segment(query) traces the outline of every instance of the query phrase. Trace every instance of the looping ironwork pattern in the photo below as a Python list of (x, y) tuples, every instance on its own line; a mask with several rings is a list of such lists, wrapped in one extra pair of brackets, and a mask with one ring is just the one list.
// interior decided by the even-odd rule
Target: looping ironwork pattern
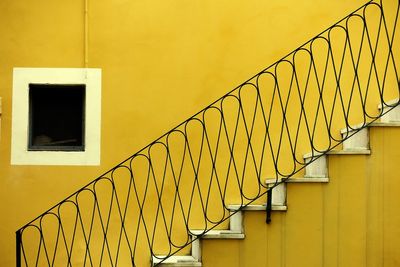
[[(201, 229), (204, 233), (216, 227), (222, 227), (231, 214), (227, 205), (239, 204), (243, 207), (261, 199), (269, 190), (264, 183), (265, 178), (276, 178), (276, 183), (272, 187), (297, 174), (301, 174), (305, 165), (303, 154), (312, 151), (316, 157), (329, 151), (397, 105), (387, 101), (399, 97), (398, 61), (400, 57), (400, 38), (397, 32), (399, 4), (387, 14), (384, 4), (371, 1), (230, 92), (55, 206), (17, 231), (17, 266), (30, 266), (142, 266), (149, 264), (150, 257), (167, 257), (187, 248), (194, 239), (200, 237), (191, 234), (190, 229)], [(339, 134), (342, 128), (353, 130), (343, 135)], [(377, 110), (379, 104), (390, 108)]]

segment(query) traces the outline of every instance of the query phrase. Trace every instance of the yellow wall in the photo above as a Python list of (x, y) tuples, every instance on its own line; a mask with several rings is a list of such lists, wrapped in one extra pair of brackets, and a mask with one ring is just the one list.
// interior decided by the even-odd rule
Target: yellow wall
[[(125, 0), (88, 0), (88, 27), (85, 33), (84, 0), (58, 1), (40, 0), (36, 1), (18, 0), (1, 0), (0, 5), (0, 95), (3, 105), (0, 146), (0, 210), (3, 218), (0, 228), (0, 266), (14, 266), (14, 232), (25, 223), (153, 140), (260, 70), (274, 62), (361, 5), (366, 1), (278, 1), (195, 1), (162, 1), (152, 2)], [(85, 35), (88, 41), (86, 52), (88, 67), (101, 68), (103, 77), (102, 100), (101, 165), (93, 167), (37, 166), (10, 166), (12, 74), (13, 67), (85, 67)]]
[(398, 252), (400, 245), (400, 234), (399, 227), (400, 221), (399, 206), (400, 182), (398, 178), (399, 140), (400, 128), (373, 127), (370, 133), (371, 155), (329, 155), (329, 172), (330, 182), (326, 184), (288, 184), (287, 212), (273, 212), (271, 225), (265, 224), (265, 212), (246, 211), (244, 221), (246, 238), (242, 240), (203, 240), (203, 266), (249, 266), (293, 267), (348, 266), (400, 266), (400, 256)]

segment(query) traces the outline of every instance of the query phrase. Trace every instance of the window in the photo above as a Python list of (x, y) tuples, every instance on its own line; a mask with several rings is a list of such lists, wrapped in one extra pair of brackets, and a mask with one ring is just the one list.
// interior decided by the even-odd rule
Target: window
[(84, 107), (85, 85), (59, 85), (37, 84), (29, 84), (29, 133), (28, 150), (67, 151), (84, 151)]
[(100, 125), (101, 103), (101, 69), (20, 68), (15, 68), (13, 80), (13, 102), (11, 163), (18, 165), (100, 165)]

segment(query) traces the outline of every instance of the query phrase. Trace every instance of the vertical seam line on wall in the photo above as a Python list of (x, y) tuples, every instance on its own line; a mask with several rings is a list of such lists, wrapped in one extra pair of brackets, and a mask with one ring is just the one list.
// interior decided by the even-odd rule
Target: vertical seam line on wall
[(1, 126), (2, 112), (2, 98), (0, 95), (0, 141), (1, 139)]
[[(371, 214), (371, 207), (370, 203), (371, 199), (371, 177), (370, 157), (366, 157), (365, 163), (364, 167), (366, 180), (365, 185), (365, 210), (366, 208), (365, 217), (365, 222), (366, 226), (365, 227), (366, 231), (365, 238), (366, 245), (365, 246), (365, 262), (366, 266), (369, 266), (369, 250), (370, 246), (369, 244), (370, 236), (368, 223), (370, 218), (372, 217)], [(371, 138), (371, 134), (369, 132), (369, 138)]]
[[(281, 248), (282, 246), (281, 252), (282, 250), (281, 257), (281, 265), (282, 267), (286, 267), (286, 248), (287, 250), (286, 241), (286, 213), (284, 217), (283, 215), (282, 221), (283, 221), (281, 229), (281, 242), (282, 240)], [(286, 198), (288, 195), (288, 187), (286, 187)], [(289, 206), (287, 201), (286, 204), (288, 206)]]
[(88, 23), (88, 0), (84, 0), (84, 67), (87, 68), (88, 68), (88, 32), (89, 28)]
[[(337, 218), (336, 223), (336, 266), (339, 267), (340, 257), (340, 248), (339, 250), (340, 244), (340, 219), (341, 193), (341, 184), (338, 180), (337, 185), (337, 207), (336, 214)], [(341, 164), (340, 160), (337, 160), (338, 164), (338, 169), (341, 170), (341, 168), (340, 164)], [(341, 177), (341, 173), (339, 170), (337, 173), (337, 178)]]
[[(363, 173), (362, 171), (364, 178), (364, 197), (365, 195), (364, 202), (364, 210), (365, 208), (364, 221), (365, 232), (364, 239), (364, 254), (365, 252), (364, 259), (364, 265), (368, 267), (368, 236), (368, 208), (369, 208), (368, 203), (368, 199), (369, 195), (368, 188), (369, 181), (368, 180), (368, 162), (369, 156), (363, 156)], [(367, 129), (368, 141), (370, 137), (368, 127)]]
[[(321, 260), (321, 265), (322, 267), (326, 265), (324, 264), (325, 260), (325, 223), (326, 197), (325, 190), (326, 192), (326, 187), (325, 187), (321, 185), (321, 192), (322, 196), (321, 197), (322, 201), (321, 228), (322, 228), (321, 235), (321, 249), (322, 247), (321, 255), (322, 253)], [(329, 165), (329, 158), (327, 158), (328, 162)], [(329, 173), (328, 176), (329, 178)]]
[(382, 240), (382, 256), (381, 258), (382, 262), (382, 266), (384, 266), (385, 262), (385, 233), (385, 174), (384, 176), (386, 166), (385, 165), (386, 156), (385, 152), (385, 148), (386, 132), (388, 129), (381, 128), (382, 138), (382, 143), (381, 147), (382, 151), (382, 167), (381, 169), (382, 175), (379, 180), (381, 181), (382, 199), (381, 203), (382, 207), (381, 218), (382, 226), (381, 224)]

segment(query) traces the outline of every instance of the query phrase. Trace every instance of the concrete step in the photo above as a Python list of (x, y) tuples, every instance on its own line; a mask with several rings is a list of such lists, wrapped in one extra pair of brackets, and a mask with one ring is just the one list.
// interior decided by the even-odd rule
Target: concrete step
[[(328, 176), (328, 168), (327, 155), (367, 155), (371, 154), (369, 147), (369, 133), (367, 127), (360, 129), (363, 125), (359, 126), (355, 126), (350, 128), (342, 129), (341, 132), (342, 136), (347, 139), (343, 141), (343, 149), (339, 150), (333, 150), (329, 151), (324, 154), (319, 152), (311, 152), (304, 155), (303, 157), (306, 165), (304, 178), (327, 178)], [(305, 179), (304, 182), (310, 182), (306, 179)]]
[(332, 150), (326, 153), (329, 155), (369, 155), (371, 154), (371, 150), (369, 149), (365, 149), (361, 150)]
[[(329, 182), (329, 178), (327, 177), (293, 177), (284, 180), (284, 183), (327, 183)], [(266, 183), (269, 184), (275, 183), (277, 180), (273, 178), (268, 178), (267, 180), (266, 178)], [(278, 182), (281, 182), (282, 180), (283, 179), (278, 179)]]
[(308, 153), (303, 156), (305, 164), (306, 164), (304, 177), (307, 178), (324, 178), (328, 177), (327, 157), (321, 153), (317, 152), (312, 152)]
[[(387, 112), (387, 113), (383, 115), (380, 119), (380, 122), (385, 123), (396, 122), (400, 122), (400, 112), (399, 99), (397, 98), (398, 99), (394, 99), (383, 104), (379, 104), (378, 107), (378, 109), (382, 112)], [(386, 111), (390, 110), (389, 112)]]
[(240, 231), (228, 230), (211, 230), (207, 232), (204, 232), (204, 230), (190, 230), (191, 234), (197, 237), (199, 237), (205, 239), (244, 239), (245, 237), (244, 233)]
[(344, 140), (343, 143), (343, 154), (347, 154), (344, 152), (349, 152), (354, 154), (363, 153), (370, 153), (369, 146), (369, 135), (368, 128), (363, 124), (358, 124), (360, 125), (351, 126), (347, 128), (342, 129), (340, 132)]
[(286, 185), (285, 183), (281, 183), (276, 186), (275, 187), (276, 179), (267, 179), (266, 182), (267, 187), (269, 188), (273, 187), (272, 192), (272, 207), (277, 206), (286, 206), (286, 200), (287, 194)]
[(166, 259), (164, 262), (160, 263), (165, 256), (156, 256), (158, 257), (153, 257), (152, 263), (152, 267), (156, 265), (161, 267), (162, 266), (170, 266), (170, 267), (174, 266), (187, 267), (202, 266), (202, 263), (198, 260), (192, 256), (172, 256)]
[(206, 238), (233, 239), (244, 239), (243, 215), (241, 210), (231, 210), (231, 216), (229, 219), (229, 229), (217, 230), (211, 230), (206, 232), (205, 230), (190, 229), (190, 234), (196, 237)]
[(400, 122), (374, 122), (370, 124), (369, 127), (400, 127)]
[[(251, 205), (250, 205), (243, 207), (240, 205), (230, 205), (229, 204), (228, 209), (232, 210), (236, 210), (240, 209), (244, 211), (266, 211), (266, 204), (253, 204)], [(272, 210), (275, 211), (285, 211), (287, 210), (287, 206), (285, 205), (276, 205), (272, 204)]]

